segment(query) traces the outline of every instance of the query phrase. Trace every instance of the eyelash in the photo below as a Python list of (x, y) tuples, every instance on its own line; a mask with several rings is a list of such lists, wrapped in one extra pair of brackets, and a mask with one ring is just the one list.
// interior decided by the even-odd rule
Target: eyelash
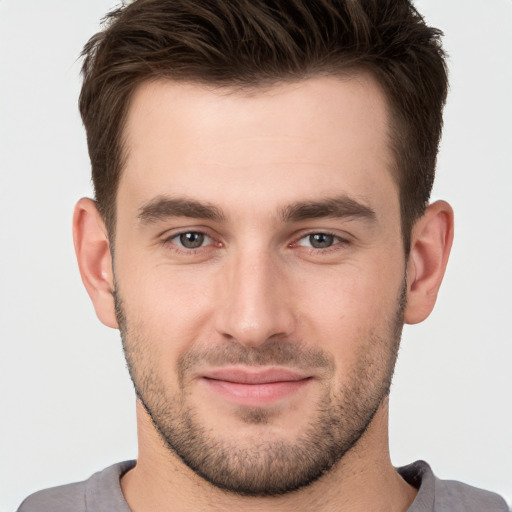
[[(194, 256), (199, 254), (213, 245), (220, 247), (224, 246), (221, 242), (215, 241), (215, 239), (206, 232), (202, 230), (188, 230), (175, 233), (165, 238), (162, 242), (163, 246), (170, 248), (177, 253), (189, 256)], [(196, 248), (189, 248), (185, 247), (175, 240), (184, 235), (192, 235), (190, 234), (202, 235), (211, 241), (206, 245), (202, 245)]]
[[(223, 247), (223, 243), (217, 240), (206, 231), (198, 229), (199, 230), (190, 230), (174, 233), (163, 240), (162, 245), (171, 249), (180, 255), (191, 256), (197, 256), (204, 253), (204, 251)], [(291, 248), (299, 248), (311, 255), (326, 255), (344, 248), (352, 244), (349, 240), (329, 231), (312, 231), (305, 233), (287, 245)], [(184, 235), (189, 235), (191, 234), (202, 235), (211, 241), (206, 245), (202, 245), (196, 248), (188, 248), (183, 246), (175, 240)], [(300, 242), (315, 235), (322, 235), (334, 238), (333, 243), (329, 247), (319, 248), (303, 245)]]
[[(329, 231), (314, 231), (303, 234), (288, 246), (293, 248), (300, 247), (310, 255), (315, 255), (326, 256), (332, 253), (343, 249), (350, 245), (351, 242), (346, 238), (344, 238), (339, 235)], [(333, 243), (328, 247), (322, 248), (318, 248), (310, 246), (301, 245), (300, 242), (315, 235), (322, 235), (330, 237), (333, 237)]]

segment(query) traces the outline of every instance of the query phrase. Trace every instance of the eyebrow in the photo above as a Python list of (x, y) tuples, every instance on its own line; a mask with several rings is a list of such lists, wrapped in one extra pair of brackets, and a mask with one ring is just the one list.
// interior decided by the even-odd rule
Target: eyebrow
[[(375, 210), (347, 196), (340, 196), (316, 201), (303, 201), (290, 204), (280, 210), (280, 217), (283, 222), (296, 222), (319, 218), (359, 218), (374, 221), (376, 217)], [(226, 216), (221, 209), (209, 203), (186, 198), (177, 198), (166, 196), (157, 196), (146, 203), (139, 208), (138, 218), (142, 224), (149, 224), (173, 217), (183, 217), (210, 220), (221, 222), (226, 220)]]
[(347, 196), (338, 196), (340, 197), (328, 198), (323, 200), (298, 202), (285, 207), (281, 211), (281, 217), (284, 222), (296, 222), (310, 219), (323, 218), (361, 218), (365, 220), (376, 221), (376, 213), (372, 208), (357, 201)]
[(185, 198), (176, 198), (165, 196), (159, 196), (150, 200), (139, 208), (138, 218), (142, 224), (149, 224), (172, 217), (183, 217), (203, 219), (217, 221), (221, 221), (225, 220), (225, 216), (221, 210), (215, 206), (207, 203)]

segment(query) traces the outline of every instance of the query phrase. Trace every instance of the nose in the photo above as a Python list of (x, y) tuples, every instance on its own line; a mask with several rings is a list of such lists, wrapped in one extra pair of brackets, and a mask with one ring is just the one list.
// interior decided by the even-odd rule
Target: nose
[(219, 300), (216, 310), (216, 329), (223, 337), (228, 338), (248, 347), (256, 347), (264, 343), (271, 338), (282, 337), (290, 337), (295, 327), (295, 321), (291, 305), (291, 297), (286, 282), (286, 276), (278, 261), (269, 254), (254, 253), (250, 254), (245, 253), (232, 258), (223, 270), (219, 287)]

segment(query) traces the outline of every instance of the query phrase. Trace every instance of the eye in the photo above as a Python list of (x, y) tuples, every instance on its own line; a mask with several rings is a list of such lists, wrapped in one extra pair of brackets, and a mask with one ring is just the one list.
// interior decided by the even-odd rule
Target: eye
[(326, 249), (339, 242), (340, 238), (334, 235), (326, 233), (312, 233), (300, 239), (297, 243), (297, 245), (306, 247), (310, 247), (316, 249)]
[(169, 240), (178, 245), (186, 249), (196, 249), (212, 243), (212, 239), (204, 233), (191, 231), (192, 232), (187, 232), (178, 234), (174, 236)]

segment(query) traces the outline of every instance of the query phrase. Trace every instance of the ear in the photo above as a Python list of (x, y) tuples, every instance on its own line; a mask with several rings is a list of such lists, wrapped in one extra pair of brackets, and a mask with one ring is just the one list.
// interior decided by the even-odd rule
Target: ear
[(87, 198), (82, 198), (75, 207), (73, 219), (73, 236), (76, 255), (82, 280), (94, 306), (97, 315), (101, 322), (109, 327), (118, 328), (113, 296), (114, 282), (111, 256), (107, 230), (94, 201)]
[(411, 247), (407, 267), (407, 303), (404, 314), (404, 321), (409, 324), (419, 323), (427, 318), (433, 309), (436, 301), (438, 292), (443, 278), (453, 240), (454, 224), (453, 211), (449, 204), (443, 201), (438, 201), (428, 206), (424, 214), (416, 223), (413, 229), (411, 240)]

